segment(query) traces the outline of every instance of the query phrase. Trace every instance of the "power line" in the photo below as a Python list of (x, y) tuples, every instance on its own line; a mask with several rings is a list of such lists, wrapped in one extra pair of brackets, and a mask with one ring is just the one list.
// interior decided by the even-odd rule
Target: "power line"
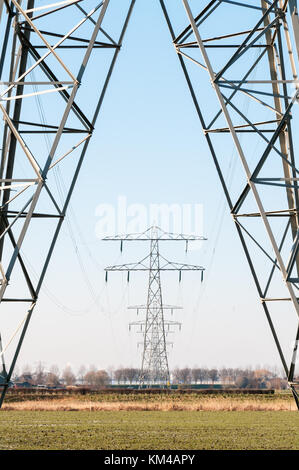
[(129, 282), (131, 272), (140, 271), (147, 271), (149, 276), (148, 281), (147, 303), (144, 305), (138, 305), (130, 308), (137, 309), (137, 315), (139, 311), (145, 312), (145, 319), (130, 323), (130, 326), (138, 326), (139, 330), (143, 337), (143, 341), (140, 343), (143, 347), (141, 366), (139, 380), (139, 386), (141, 387), (159, 383), (167, 386), (170, 382), (170, 377), (168, 361), (168, 346), (173, 344), (166, 340), (175, 326), (181, 326), (180, 323), (166, 319), (165, 316), (166, 311), (172, 311), (180, 307), (166, 305), (162, 300), (162, 291), (160, 274), (164, 271), (175, 271), (179, 272), (179, 281), (181, 281), (181, 275), (182, 271), (200, 271), (203, 276), (204, 268), (200, 266), (177, 263), (167, 260), (164, 256), (160, 254), (159, 245), (160, 241), (184, 241), (187, 245), (188, 241), (203, 240), (206, 238), (192, 235), (188, 236), (180, 234), (166, 233), (158, 227), (152, 226), (144, 232), (131, 234), (113, 236), (104, 238), (105, 241), (120, 241), (123, 248), (123, 242), (136, 241), (145, 241), (150, 242), (150, 254), (138, 262), (120, 265), (116, 265), (105, 268), (106, 274), (106, 282), (108, 279), (107, 275), (109, 271), (119, 271), (127, 273), (127, 282)]

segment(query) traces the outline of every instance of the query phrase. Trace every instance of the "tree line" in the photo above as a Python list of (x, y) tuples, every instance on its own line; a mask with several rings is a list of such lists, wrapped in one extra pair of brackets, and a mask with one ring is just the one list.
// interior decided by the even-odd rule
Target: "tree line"
[[(99, 369), (94, 366), (87, 367), (82, 365), (75, 373), (70, 365), (66, 366), (60, 371), (57, 365), (52, 365), (48, 370), (41, 361), (33, 368), (28, 365), (24, 366), (21, 372), (16, 370), (12, 380), (17, 385), (26, 384), (28, 386), (44, 386), (48, 387), (79, 386), (100, 387), (112, 385), (132, 385), (138, 383), (140, 369), (131, 367), (120, 367), (116, 369), (110, 368), (109, 370)], [(218, 384), (225, 387), (250, 388), (269, 388), (282, 389), (287, 387), (287, 381), (283, 372), (279, 372), (277, 368), (226, 368), (206, 368), (208, 367), (180, 368), (177, 367), (171, 371), (171, 383), (181, 385), (214, 385)]]

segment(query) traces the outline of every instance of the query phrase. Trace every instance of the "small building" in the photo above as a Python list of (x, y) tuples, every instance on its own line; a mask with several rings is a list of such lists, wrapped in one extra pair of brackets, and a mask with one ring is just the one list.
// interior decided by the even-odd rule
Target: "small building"
[(22, 382), (14, 382), (12, 386), (14, 387), (12, 388), (32, 388), (33, 386), (30, 382), (26, 381)]

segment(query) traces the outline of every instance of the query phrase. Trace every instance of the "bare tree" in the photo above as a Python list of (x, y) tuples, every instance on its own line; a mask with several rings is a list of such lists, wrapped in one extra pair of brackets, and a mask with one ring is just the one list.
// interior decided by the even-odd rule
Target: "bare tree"
[(127, 368), (123, 370), (124, 375), (125, 379), (125, 380), (129, 381), (130, 384), (132, 384), (132, 382), (138, 379), (139, 374), (139, 370), (135, 368)]
[(193, 381), (197, 384), (198, 382), (199, 380), (201, 384), (207, 379), (207, 372), (205, 368), (193, 368), (191, 372)]
[(216, 380), (217, 381), (219, 377), (218, 376), (218, 370), (216, 369), (210, 369), (209, 372), (209, 377), (212, 382), (212, 384), (214, 384)]
[(44, 385), (46, 380), (46, 375), (45, 368), (44, 364), (40, 361), (39, 361), (33, 374), (34, 382), (37, 385)]
[(85, 374), (84, 380), (88, 385), (93, 387), (106, 386), (109, 382), (109, 377), (108, 373), (104, 370), (100, 370), (96, 371), (91, 370)]
[(114, 372), (115, 370), (113, 366), (109, 366), (107, 369), (107, 373), (108, 373), (110, 379), (110, 383), (114, 382), (113, 381), (114, 376)]
[(176, 368), (173, 372), (173, 377), (175, 382), (186, 384), (191, 382), (191, 369), (186, 367), (182, 369)]
[(181, 376), (184, 384), (185, 383), (191, 383), (191, 369), (187, 367), (181, 369)]
[(59, 374), (59, 369), (57, 365), (52, 365), (50, 368), (49, 372), (48, 372), (46, 380), (47, 384), (48, 385), (52, 387), (58, 387), (56, 386), (60, 385)]
[(81, 365), (78, 371), (77, 378), (78, 376), (78, 380), (81, 384), (82, 386), (84, 383), (84, 379), (86, 372), (86, 367), (83, 365)]
[(175, 368), (172, 373), (173, 378), (173, 382), (176, 383), (180, 383), (180, 370), (179, 368)]
[(234, 376), (234, 369), (232, 368), (227, 368), (227, 379), (228, 383), (233, 383), (235, 379)]
[(110, 380), (109, 374), (104, 370), (98, 370), (96, 373), (96, 385), (99, 386), (106, 386), (109, 384)]
[(244, 375), (238, 375), (236, 379), (235, 380), (235, 385), (239, 388), (245, 388), (247, 387), (249, 382), (248, 377), (247, 377)]
[(122, 368), (120, 368), (114, 371), (114, 377), (118, 384), (120, 384), (120, 382), (124, 380), (124, 369)]
[(87, 372), (84, 377), (84, 381), (87, 385), (91, 386), (95, 386), (96, 382), (96, 372), (91, 370)]
[(31, 376), (33, 375), (32, 368), (29, 364), (27, 364), (23, 366), (22, 370), (22, 374), (23, 376), (27, 375), (31, 375)]
[(69, 386), (74, 385), (76, 381), (76, 378), (71, 368), (71, 366), (66, 366), (62, 374), (62, 378), (66, 385)]
[(192, 377), (192, 381), (195, 382), (196, 385), (200, 379), (201, 373), (201, 369), (199, 368), (193, 368), (191, 372)]

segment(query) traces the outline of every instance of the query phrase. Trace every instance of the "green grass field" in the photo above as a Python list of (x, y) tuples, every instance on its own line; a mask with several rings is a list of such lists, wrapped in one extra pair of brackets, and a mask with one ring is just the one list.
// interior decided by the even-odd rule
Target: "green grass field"
[(133, 449), (168, 450), (221, 449), (234, 450), (261, 449), (272, 450), (276, 449), (289, 450), (299, 450), (299, 413), (286, 411), (265, 412), (261, 411), (224, 412), (210, 411), (161, 411), (63, 411), (4, 411), (0, 411), (0, 449), (94, 449), (117, 450)]

